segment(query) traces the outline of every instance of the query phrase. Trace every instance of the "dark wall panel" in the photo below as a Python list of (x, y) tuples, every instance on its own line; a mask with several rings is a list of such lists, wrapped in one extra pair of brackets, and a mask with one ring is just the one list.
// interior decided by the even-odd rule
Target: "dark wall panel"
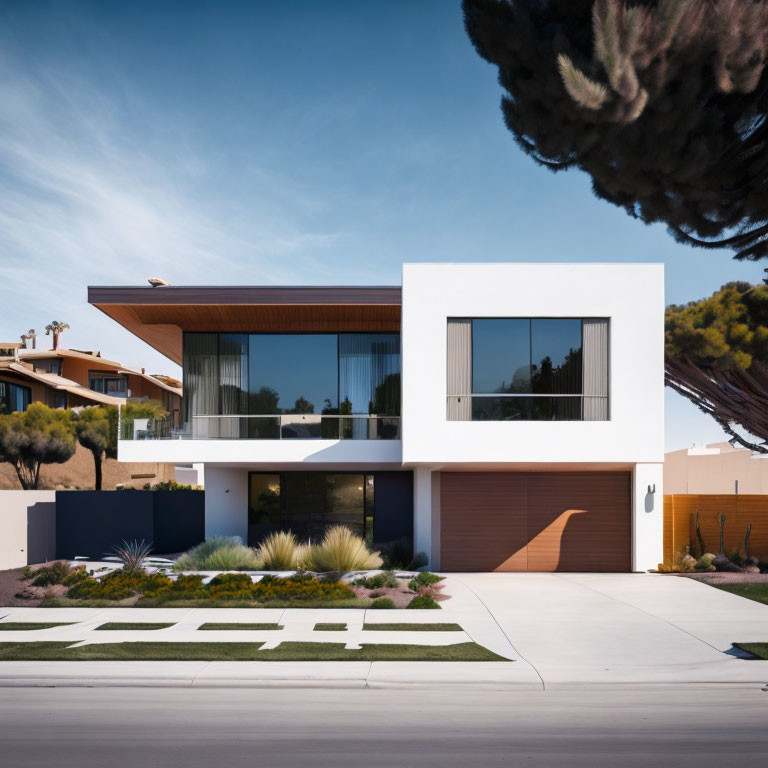
[(200, 491), (154, 491), (154, 520), (153, 551), (158, 554), (168, 554), (182, 552), (202, 542), (205, 538), (205, 493)]
[(405, 537), (412, 538), (413, 534), (413, 473), (408, 471), (374, 472), (375, 502), (374, 527), (374, 542), (381, 543), (392, 541)]
[(160, 555), (183, 551), (204, 540), (204, 493), (196, 491), (56, 491), (56, 558), (72, 558), (79, 555), (95, 559), (102, 557), (123, 541), (142, 540), (153, 543), (153, 553)]
[(153, 493), (146, 491), (80, 491), (56, 491), (56, 557), (61, 558), (71, 558), (80, 555), (98, 559), (124, 540), (140, 540), (151, 541), (153, 537)]

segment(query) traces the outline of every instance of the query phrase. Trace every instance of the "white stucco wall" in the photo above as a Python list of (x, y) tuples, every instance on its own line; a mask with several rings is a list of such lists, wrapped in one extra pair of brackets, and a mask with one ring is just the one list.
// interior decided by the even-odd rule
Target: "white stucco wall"
[[(663, 338), (664, 307), (663, 266), (654, 264), (404, 264), (403, 271), (402, 349), (403, 387), (402, 429), (404, 465), (504, 464), (539, 462), (663, 462)], [(610, 317), (609, 348), (609, 422), (449, 422), (446, 417), (446, 375), (447, 321), (448, 317)]]
[(251, 464), (266, 467), (277, 467), (293, 464), (306, 464), (308, 469), (336, 465), (340, 467), (349, 464), (368, 464), (401, 466), (401, 440), (350, 440), (288, 439), (282, 440), (170, 439), (166, 440), (121, 440), (118, 444), (118, 459), (125, 462), (151, 462), (189, 464), (201, 463), (238, 464)]
[(632, 570), (641, 572), (656, 568), (659, 563), (663, 562), (663, 463), (641, 463), (636, 465), (633, 472), (632, 495)]
[(53, 559), (55, 555), (55, 491), (37, 491), (5, 490), (0, 492), (0, 570), (20, 567)]
[(205, 535), (207, 539), (213, 536), (239, 536), (246, 544), (248, 537), (248, 472), (239, 468), (232, 468), (207, 466), (205, 472)]

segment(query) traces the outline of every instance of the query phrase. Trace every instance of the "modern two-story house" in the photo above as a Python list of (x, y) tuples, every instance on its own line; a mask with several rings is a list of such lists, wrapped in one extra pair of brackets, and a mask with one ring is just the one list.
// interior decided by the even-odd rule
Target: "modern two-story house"
[(229, 287), (90, 287), (88, 301), (183, 367), (184, 408), (178, 428), (151, 430), (164, 439), (120, 440), (119, 459), (205, 465), (206, 535), (238, 535), (253, 545), (274, 529), (290, 529), (302, 539), (317, 539), (328, 525), (344, 523), (376, 545), (406, 537), (430, 558), (430, 568), (448, 571), (627, 571), (654, 568), (662, 554), (663, 378), (663, 266), (642, 264), (405, 264), (401, 286)]

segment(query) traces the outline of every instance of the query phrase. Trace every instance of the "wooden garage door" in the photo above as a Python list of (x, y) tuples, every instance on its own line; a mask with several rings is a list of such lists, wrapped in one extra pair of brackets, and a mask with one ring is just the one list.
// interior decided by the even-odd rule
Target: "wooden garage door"
[(629, 571), (631, 566), (631, 478), (628, 472), (533, 472), (529, 473), (441, 473), (441, 569), (448, 571)]

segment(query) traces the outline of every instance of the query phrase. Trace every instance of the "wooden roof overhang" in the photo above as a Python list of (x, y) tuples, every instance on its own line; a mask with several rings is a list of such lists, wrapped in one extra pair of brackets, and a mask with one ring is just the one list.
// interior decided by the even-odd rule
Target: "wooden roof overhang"
[(182, 364), (182, 331), (257, 332), (400, 332), (401, 288), (397, 286), (313, 286), (307, 287), (285, 286), (214, 286), (112, 287), (90, 286), (87, 301), (176, 363)]

